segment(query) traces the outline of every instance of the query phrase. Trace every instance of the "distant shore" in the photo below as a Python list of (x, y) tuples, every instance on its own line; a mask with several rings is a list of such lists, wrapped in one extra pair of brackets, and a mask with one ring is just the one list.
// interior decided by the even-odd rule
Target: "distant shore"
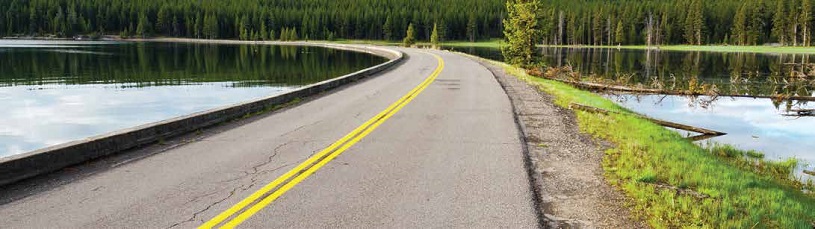
[(755, 53), (778, 54), (815, 54), (815, 46), (808, 47), (794, 46), (742, 46), (720, 45), (676, 45), (654, 46), (649, 47), (644, 45), (603, 46), (583, 45), (540, 45), (537, 47), (568, 48), (590, 48), (613, 49), (644, 50), (651, 49), (665, 51), (694, 51), (711, 52), (734, 53)]
[[(658, 46), (632, 45), (547, 45), (541, 44), (537, 47), (544, 48), (605, 49), (648, 50), (648, 49), (662, 51), (710, 52), (733, 53), (752, 53), (775, 54), (815, 54), (815, 46), (804, 47), (802, 46), (784, 46), (762, 45), (747, 46), (729, 45), (666, 45)], [(181, 41), (194, 42), (213, 41), (210, 43), (233, 43), (237, 42), (250, 43), (254, 41), (249, 41), (218, 39), (207, 39), (176, 37), (129, 38), (122, 38), (118, 36), (111, 35), (99, 36), (101, 37), (82, 36), (78, 36), (71, 38), (62, 38), (50, 36), (46, 37), (2, 37), (0, 39), (19, 40), (52, 40), (75, 41), (93, 40), (112, 41)], [(341, 39), (332, 41), (318, 40), (286, 41), (256, 41), (254, 42), (276, 43), (287, 44), (299, 42), (320, 42), (344, 44), (364, 44), (390, 46), (398, 46), (402, 44), (398, 41)], [(472, 42), (468, 41), (446, 41), (441, 43), (441, 46), (452, 47), (466, 47), (493, 48), (497, 49), (504, 45), (502, 39), (493, 39), (476, 41)], [(418, 42), (416, 46), (431, 46), (430, 42)]]

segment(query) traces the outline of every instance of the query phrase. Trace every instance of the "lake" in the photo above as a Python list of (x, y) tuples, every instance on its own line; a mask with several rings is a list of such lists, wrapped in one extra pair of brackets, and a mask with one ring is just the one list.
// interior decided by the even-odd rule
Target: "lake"
[(0, 157), (18, 154), (127, 128), (286, 92), (307, 85), (350, 73), (385, 62), (385, 58), (362, 53), (314, 47), (255, 45), (231, 45), (168, 43), (132, 43), (97, 41), (78, 42), (70, 41), (44, 41), (0, 40), (0, 108)]
[[(699, 52), (667, 51), (653, 51), (622, 49), (572, 48), (542, 48), (543, 62), (549, 66), (569, 66), (586, 76), (583, 80), (619, 82), (626, 85), (679, 90), (687, 90), (690, 79), (695, 79), (704, 84), (713, 85), (723, 94), (754, 95), (764, 96), (781, 94), (803, 96), (812, 96), (815, 88), (811, 75), (815, 75), (815, 55)], [(715, 98), (703, 96), (697, 97), (655, 95), (603, 94), (608, 98), (629, 109), (652, 117), (724, 132), (729, 134), (708, 141), (733, 145), (739, 148), (764, 152), (768, 159), (797, 158), (810, 165), (815, 162), (815, 117), (791, 117), (789, 110), (804, 109), (815, 109), (814, 102), (744, 98), (721, 97)], [(447, 47), (447, 49), (463, 52), (498, 61), (503, 59), (500, 50), (494, 48), (472, 47)], [(809, 80), (796, 80), (799, 74), (810, 75)]]

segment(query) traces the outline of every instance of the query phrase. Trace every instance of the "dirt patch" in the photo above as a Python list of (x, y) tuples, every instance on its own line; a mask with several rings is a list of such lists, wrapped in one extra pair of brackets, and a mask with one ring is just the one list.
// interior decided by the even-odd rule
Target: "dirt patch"
[(580, 133), (574, 113), (554, 105), (552, 96), (541, 92), (534, 87), (519, 79), (506, 73), (503, 68), (491, 64), (482, 60), (477, 60), (494, 74), (509, 96), (514, 106), (528, 146), (530, 159), (534, 170), (531, 174), (539, 196), (541, 210), (543, 214), (544, 227), (553, 228), (648, 228), (641, 222), (635, 221), (630, 212), (625, 206), (625, 196), (606, 182), (602, 165), (604, 143), (594, 141), (591, 137)]

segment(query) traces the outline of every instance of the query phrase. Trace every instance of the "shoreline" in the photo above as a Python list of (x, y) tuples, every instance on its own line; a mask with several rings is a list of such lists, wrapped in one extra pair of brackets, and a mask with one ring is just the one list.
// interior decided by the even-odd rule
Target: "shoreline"
[(666, 51), (699, 52), (733, 53), (775, 54), (815, 54), (815, 46), (808, 47), (794, 46), (746, 46), (724, 45), (672, 45), (654, 46), (650, 47), (643, 45), (625, 45), (621, 46), (593, 45), (538, 45), (539, 48), (559, 48), (582, 49), (606, 49), (629, 50), (643, 50)]
[(576, 116), (568, 110), (556, 106), (554, 102), (555, 97), (545, 93), (540, 93), (537, 88), (512, 75), (499, 65), (471, 55), (457, 53), (479, 63), (484, 67), (491, 71), (511, 101), (517, 125), (524, 143), (530, 181), (545, 224), (550, 228), (647, 228), (643, 222), (637, 219), (626, 205), (628, 201), (623, 193), (609, 184), (603, 174), (603, 150), (608, 147), (606, 143), (597, 141), (590, 136), (580, 132)]
[[(752, 45), (743, 46), (737, 45), (659, 45), (650, 47), (643, 45), (558, 45), (538, 44), (537, 48), (597, 49), (638, 50), (669, 51), (696, 52), (737, 53), (768, 54), (774, 55), (787, 54), (811, 54), (815, 55), (815, 46), (786, 46)], [(366, 40), (340, 39), (331, 41), (327, 40), (306, 40), (290, 41), (268, 40), (240, 40), (218, 39), (208, 39), (177, 37), (124, 38), (112, 35), (104, 35), (97, 39), (90, 39), (88, 35), (77, 38), (47, 37), (2, 37), (0, 39), (13, 40), (69, 41), (122, 41), (175, 42), (212, 43), (218, 43), (222, 44), (227, 43), (243, 43), (250, 44), (254, 43), (273, 44), (278, 44), (282, 45), (294, 43), (323, 43), (357, 45), (396, 46), (400, 46), (401, 42), (396, 41), (378, 40)], [(500, 49), (503, 45), (503, 40), (492, 38), (490, 39), (471, 42), (469, 41), (447, 41), (441, 42), (440, 46), (463, 48), (464, 47), (487, 48)], [(429, 42), (421, 41), (416, 44), (420, 46), (431, 46)]]
[[(657, 125), (627, 114), (627, 110), (606, 99), (587, 91), (583, 91), (563, 83), (530, 76), (523, 70), (499, 62), (486, 60), (496, 65), (502, 66), (507, 73), (537, 88), (540, 92), (552, 96), (555, 104), (575, 115), (581, 133), (611, 144), (602, 154), (602, 169), (608, 184), (623, 192), (627, 198), (626, 203), (637, 218), (654, 227), (696, 227), (706, 225), (712, 227), (733, 227), (740, 228), (761, 225), (788, 228), (815, 226), (815, 196), (812, 184), (805, 184), (788, 177), (793, 161), (770, 162), (757, 158), (750, 158), (749, 151), (739, 150), (730, 146), (701, 147), (685, 139), (678, 134)], [(621, 114), (597, 114), (580, 111), (568, 111), (568, 104), (573, 102), (587, 104), (621, 112)], [(569, 163), (564, 160), (556, 163)]]

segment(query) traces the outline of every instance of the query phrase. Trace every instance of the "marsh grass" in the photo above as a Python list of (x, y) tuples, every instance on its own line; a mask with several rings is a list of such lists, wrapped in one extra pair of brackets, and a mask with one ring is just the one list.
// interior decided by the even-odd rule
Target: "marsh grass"
[(794, 159), (778, 162), (765, 161), (761, 152), (743, 151), (727, 145), (699, 146), (683, 138), (680, 134), (626, 113), (631, 112), (602, 97), (559, 82), (528, 76), (524, 70), (496, 62), (504, 67), (508, 72), (536, 86), (543, 91), (554, 96), (556, 105), (566, 108), (572, 102), (623, 113), (605, 115), (575, 111), (581, 131), (613, 143), (614, 147), (606, 150), (603, 165), (607, 181), (619, 188), (629, 197), (632, 210), (640, 218), (656, 228), (812, 228), (815, 221), (815, 196), (811, 194), (812, 185), (802, 183), (790, 175), (798, 162)]

